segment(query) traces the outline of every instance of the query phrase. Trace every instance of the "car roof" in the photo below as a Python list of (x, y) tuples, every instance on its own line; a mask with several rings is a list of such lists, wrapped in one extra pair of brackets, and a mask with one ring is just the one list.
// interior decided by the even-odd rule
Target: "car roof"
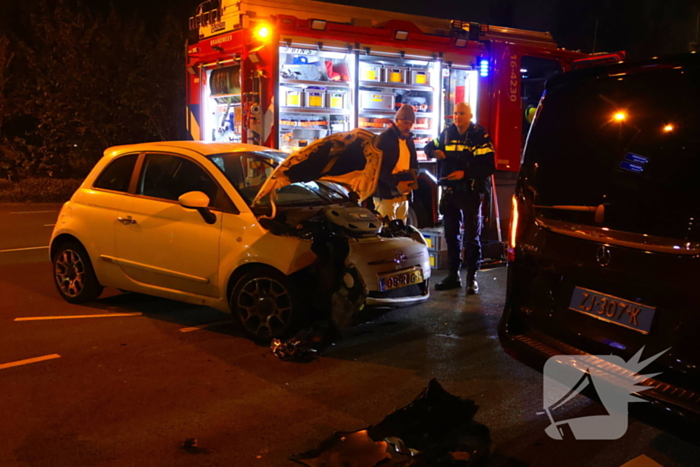
[(201, 141), (163, 141), (159, 142), (151, 142), (109, 147), (103, 154), (113, 156), (129, 152), (159, 151), (168, 150), (187, 150), (195, 152), (205, 156), (224, 153), (248, 151), (269, 151), (280, 152), (279, 150), (257, 145), (238, 143), (206, 142)]
[(655, 57), (647, 59), (597, 66), (587, 67), (554, 76), (547, 81), (546, 88), (548, 90), (591, 79), (611, 77), (656, 70), (682, 67), (697, 68), (700, 64), (700, 54), (694, 53), (686, 53), (659, 57)]

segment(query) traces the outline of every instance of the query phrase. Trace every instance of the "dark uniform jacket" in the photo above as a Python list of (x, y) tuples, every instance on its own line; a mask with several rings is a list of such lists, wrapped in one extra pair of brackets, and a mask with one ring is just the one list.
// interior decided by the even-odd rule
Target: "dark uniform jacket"
[(494, 151), (491, 139), (484, 128), (471, 122), (465, 134), (461, 134), (454, 124), (443, 131), (438, 138), (430, 142), (425, 146), (424, 151), (427, 157), (435, 158), (434, 152), (441, 149), (447, 157), (443, 160), (438, 160), (438, 172), (441, 179), (457, 170), (462, 170), (465, 174), (462, 180), (441, 180), (439, 184), (461, 192), (469, 192), (486, 193), (490, 191), (490, 177), (495, 171)]
[(406, 141), (410, 156), (410, 167), (409, 171), (400, 173), (392, 174), (399, 157), (399, 140), (402, 136), (393, 122), (391, 127), (379, 135), (375, 141), (375, 146), (383, 152), (382, 162), (378, 184), (374, 197), (385, 199), (392, 199), (402, 195), (396, 188), (398, 182), (403, 181), (417, 180), (418, 166), (417, 155), (411, 132), (406, 139)]

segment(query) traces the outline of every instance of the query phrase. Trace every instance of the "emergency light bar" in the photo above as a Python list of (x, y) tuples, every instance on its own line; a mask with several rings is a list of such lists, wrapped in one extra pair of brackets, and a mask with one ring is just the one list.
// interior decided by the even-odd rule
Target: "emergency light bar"
[(489, 75), (489, 61), (486, 59), (481, 59), (479, 62), (479, 76), (482, 77), (488, 77)]

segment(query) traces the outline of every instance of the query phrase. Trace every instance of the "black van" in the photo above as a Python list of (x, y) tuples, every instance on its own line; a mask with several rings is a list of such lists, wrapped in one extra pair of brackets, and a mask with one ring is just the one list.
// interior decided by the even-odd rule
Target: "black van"
[[(700, 55), (689, 54), (580, 70), (557, 76), (548, 81), (529, 134), (514, 197), (509, 242), (508, 288), (505, 308), (499, 327), (500, 342), (508, 354), (540, 371), (548, 358), (555, 355), (616, 355), (628, 362), (643, 347), (642, 359), (661, 353), (658, 359), (639, 373), (662, 373), (640, 384), (651, 388), (637, 394), (657, 407), (691, 420), (700, 421)], [(624, 374), (626, 369), (592, 357), (588, 360), (611, 374)]]

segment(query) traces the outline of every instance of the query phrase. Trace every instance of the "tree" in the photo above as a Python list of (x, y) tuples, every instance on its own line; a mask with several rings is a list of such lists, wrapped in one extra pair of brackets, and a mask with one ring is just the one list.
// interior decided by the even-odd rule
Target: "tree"
[(44, 175), (64, 177), (85, 175), (108, 146), (164, 139), (178, 139), (184, 117), (184, 105), (178, 106), (178, 96), (183, 95), (184, 75), (181, 69), (184, 39), (183, 27), (175, 25), (172, 19), (166, 19), (158, 30), (147, 30), (142, 21), (136, 18), (124, 19), (112, 9), (107, 13), (92, 13), (78, 0), (42, 0), (29, 14), (30, 26), (23, 37), (17, 39), (21, 54), (21, 88), (17, 91), (25, 104), (23, 109), (34, 121), (26, 131), (25, 140), (26, 160), (22, 162), (23, 175)]

